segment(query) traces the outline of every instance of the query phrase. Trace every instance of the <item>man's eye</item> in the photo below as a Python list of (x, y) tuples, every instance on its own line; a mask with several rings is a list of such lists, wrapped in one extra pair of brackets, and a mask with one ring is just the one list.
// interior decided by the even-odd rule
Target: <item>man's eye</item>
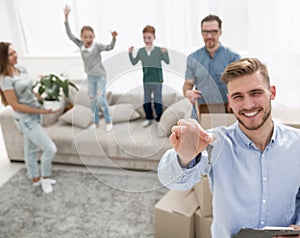
[(235, 96), (232, 98), (235, 100), (241, 99), (243, 97), (239, 95)]
[(254, 92), (253, 91), (252, 96), (258, 96), (262, 94), (262, 92)]

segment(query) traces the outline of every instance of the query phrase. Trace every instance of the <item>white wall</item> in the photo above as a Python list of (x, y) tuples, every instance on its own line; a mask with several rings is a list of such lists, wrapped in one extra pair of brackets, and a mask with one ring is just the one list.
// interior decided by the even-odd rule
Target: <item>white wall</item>
[(40, 75), (49, 73), (62, 74), (67, 75), (71, 79), (77, 80), (84, 79), (85, 77), (83, 65), (81, 58), (78, 56), (73, 56), (65, 57), (61, 56), (57, 57), (53, 56), (49, 57), (45, 56), (19, 56), (19, 64), (26, 68), (30, 76), (35, 79)]
[(0, 21), (1, 25), (0, 36), (1, 41), (13, 42), (17, 49), (21, 49), (20, 50), (21, 55), (23, 52), (23, 46), (21, 42), (21, 38), (19, 29), (18, 28), (17, 19), (15, 15), (14, 5), (12, 0), (0, 0)]

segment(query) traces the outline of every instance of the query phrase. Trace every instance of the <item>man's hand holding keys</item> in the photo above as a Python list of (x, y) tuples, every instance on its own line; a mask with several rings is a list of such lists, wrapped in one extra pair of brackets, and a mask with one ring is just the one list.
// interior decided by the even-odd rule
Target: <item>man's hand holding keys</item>
[(177, 153), (180, 159), (180, 163), (182, 167), (187, 167), (191, 160), (192, 160), (210, 144), (215, 140), (215, 136), (211, 133), (207, 133), (196, 120), (192, 119), (183, 119), (178, 121), (177, 126), (172, 127), (172, 133), (170, 137), (170, 141), (174, 149)]

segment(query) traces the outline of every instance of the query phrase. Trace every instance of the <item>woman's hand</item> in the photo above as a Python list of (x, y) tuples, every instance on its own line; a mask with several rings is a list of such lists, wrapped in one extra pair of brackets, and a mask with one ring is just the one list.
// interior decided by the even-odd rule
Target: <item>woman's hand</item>
[(39, 113), (40, 114), (52, 114), (56, 113), (60, 111), (60, 109), (58, 109), (54, 111), (51, 109), (41, 109)]

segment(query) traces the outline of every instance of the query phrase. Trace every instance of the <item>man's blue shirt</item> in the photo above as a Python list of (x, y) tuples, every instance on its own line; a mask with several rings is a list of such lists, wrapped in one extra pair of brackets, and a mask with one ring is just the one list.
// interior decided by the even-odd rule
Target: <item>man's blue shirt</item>
[(183, 169), (179, 164), (176, 152), (172, 149), (166, 152), (159, 164), (158, 173), (160, 181), (166, 186), (171, 189), (178, 190), (187, 190), (196, 184), (203, 175), (207, 175), (209, 179), (210, 185), (213, 195), (213, 223), (211, 228), (212, 234), (212, 238), (230, 238), (243, 227), (254, 228), (262, 228), (265, 226), (288, 226), (292, 224), (300, 225), (300, 131), (289, 127), (275, 124), (271, 140), (264, 151), (260, 151), (250, 139), (244, 134), (237, 123), (228, 128), (222, 127), (216, 128), (210, 131), (216, 135), (217, 139), (213, 144), (213, 148), (210, 157), (205, 150), (202, 152), (200, 162), (194, 164), (193, 168)]
[(219, 48), (215, 52), (212, 58), (209, 53), (205, 47), (202, 48), (189, 55), (187, 62), (185, 77), (186, 80), (190, 79), (194, 81), (196, 88), (201, 91), (203, 97), (199, 99), (199, 104), (212, 104), (227, 103), (227, 91), (226, 84), (221, 81), (221, 76), (223, 72), (227, 65), (239, 59), (241, 57), (229, 49), (224, 47), (220, 44)]

